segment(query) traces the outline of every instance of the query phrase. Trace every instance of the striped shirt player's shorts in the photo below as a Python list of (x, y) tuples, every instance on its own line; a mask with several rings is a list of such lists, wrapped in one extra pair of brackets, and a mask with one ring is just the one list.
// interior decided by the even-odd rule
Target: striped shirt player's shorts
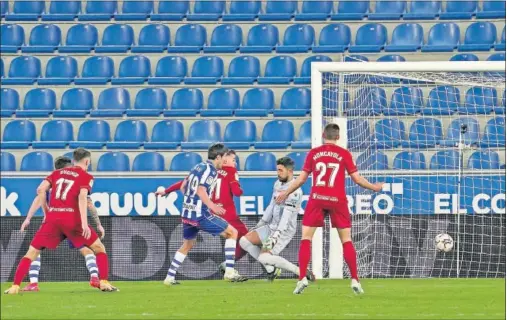
[(192, 240), (196, 238), (198, 234), (201, 230), (214, 236), (219, 235), (226, 230), (228, 226), (228, 222), (221, 218), (217, 216), (213, 215), (206, 215), (202, 218), (197, 220), (193, 220), (182, 218), (183, 226), (183, 238), (186, 240)]

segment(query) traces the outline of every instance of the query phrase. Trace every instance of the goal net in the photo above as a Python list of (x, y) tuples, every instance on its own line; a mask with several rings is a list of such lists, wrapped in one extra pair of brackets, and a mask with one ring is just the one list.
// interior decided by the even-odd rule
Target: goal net
[[(353, 237), (358, 255), (359, 276), (367, 277), (505, 277), (506, 266), (505, 191), (505, 66), (503, 62), (409, 62), (395, 63), (344, 62), (336, 63), (312, 63), (312, 147), (320, 145), (323, 125), (330, 122), (339, 123), (341, 130), (340, 144), (351, 151), (361, 173), (371, 181), (385, 181), (383, 192), (375, 194), (347, 181), (349, 206), (353, 215)], [(339, 278), (350, 276), (342, 257), (341, 244), (335, 231), (325, 228), (317, 233), (312, 260), (314, 272), (321, 277)], [(454, 248), (448, 252), (438, 252), (435, 247), (435, 237), (441, 233), (449, 234), (454, 239)]]

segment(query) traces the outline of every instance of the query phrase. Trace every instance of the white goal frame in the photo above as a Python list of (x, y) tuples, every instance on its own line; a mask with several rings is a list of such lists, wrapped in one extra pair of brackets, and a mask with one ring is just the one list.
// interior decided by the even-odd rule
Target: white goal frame
[[(311, 62), (311, 144), (312, 148), (322, 145), (323, 116), (322, 112), (323, 106), (323, 73), (329, 72), (342, 73), (366, 73), (366, 74), (411, 72), (433, 72), (437, 73), (452, 72), (505, 72), (506, 68), (505, 62), (497, 61), (435, 61), (413, 62), (359, 62)], [(329, 235), (329, 278), (343, 279), (343, 253), (341, 243), (335, 230), (330, 230)], [(318, 227), (312, 242), (312, 270), (318, 279), (323, 278), (323, 262), (324, 258), (323, 237), (323, 229)], [(338, 111), (338, 115), (333, 121), (341, 126), (340, 146), (347, 147), (346, 127), (347, 121), (346, 117)], [(339, 75), (339, 88), (344, 85), (343, 75)], [(339, 100), (343, 98), (339, 93)]]

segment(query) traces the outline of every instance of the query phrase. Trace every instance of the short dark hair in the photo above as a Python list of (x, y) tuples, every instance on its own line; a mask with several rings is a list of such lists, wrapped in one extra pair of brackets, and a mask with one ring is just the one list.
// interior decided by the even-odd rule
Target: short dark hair
[(91, 152), (83, 148), (78, 148), (74, 150), (73, 155), (73, 159), (75, 162), (79, 162), (84, 159), (86, 158), (90, 158), (91, 156)]
[(277, 165), (281, 165), (288, 169), (294, 169), (295, 163), (293, 159), (289, 157), (286, 156), (278, 159), (277, 159), (276, 163)]
[(329, 140), (337, 140), (339, 139), (339, 135), (340, 129), (338, 125), (333, 123), (330, 123), (325, 126), (323, 135), (324, 139)]
[(72, 160), (69, 157), (65, 156), (59, 156), (61, 157), (57, 157), (54, 162), (54, 168), (57, 170), (64, 168), (71, 165), (72, 164)]
[(211, 160), (215, 160), (218, 156), (222, 156), (226, 155), (229, 151), (229, 150), (224, 144), (220, 143), (216, 143), (212, 145), (211, 145), (208, 150), (208, 159)]
[(229, 149), (227, 153), (225, 154), (230, 155), (236, 155), (236, 151), (232, 149)]

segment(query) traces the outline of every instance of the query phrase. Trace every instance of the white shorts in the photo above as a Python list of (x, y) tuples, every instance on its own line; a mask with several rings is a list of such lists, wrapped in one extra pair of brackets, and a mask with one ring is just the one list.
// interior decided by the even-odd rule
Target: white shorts
[[(279, 255), (283, 250), (290, 242), (292, 239), (294, 235), (296, 230), (292, 231), (287, 231), (282, 233), (279, 237), (277, 242), (270, 252), (274, 255)], [(266, 241), (274, 232), (274, 231), (270, 229), (268, 225), (265, 225), (253, 230), (258, 233), (258, 235), (262, 243)]]

